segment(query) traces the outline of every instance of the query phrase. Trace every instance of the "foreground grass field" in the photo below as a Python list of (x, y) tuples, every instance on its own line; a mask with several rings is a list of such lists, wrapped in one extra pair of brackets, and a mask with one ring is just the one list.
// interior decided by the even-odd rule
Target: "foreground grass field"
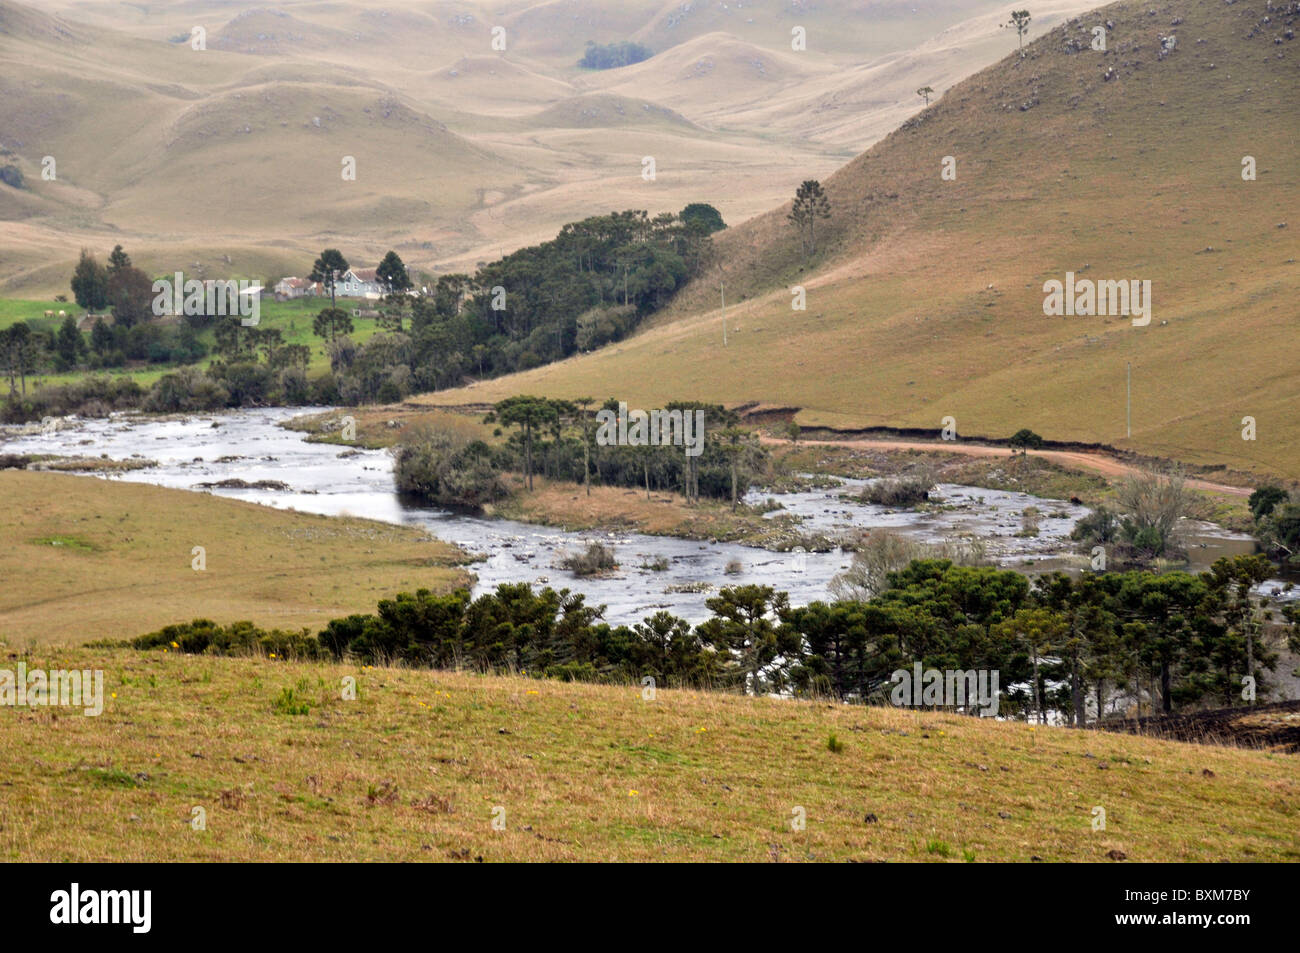
[[(638, 687), (594, 686), (498, 676), (82, 648), (26, 653), (28, 668), (102, 667), (109, 697), (99, 718), (68, 710), (0, 708), (0, 859), (55, 861), (676, 860), (1139, 861), (1275, 861), (1300, 859), (1300, 779), (1294, 757), (954, 716), (667, 690), (647, 702)], [(356, 678), (356, 700), (341, 698), (344, 677)], [(1106, 830), (1091, 829), (1095, 807), (1105, 808)], [(806, 811), (806, 830), (792, 830), (797, 807)], [(200, 807), (206, 830), (192, 829)], [(832, 733), (844, 749), (828, 750)]]
[[(0, 470), (0, 540), (0, 580), (0, 638), (12, 646), (134, 636), (174, 622), (206, 617), (225, 622), (246, 618), (277, 628), (319, 627), (332, 618), (373, 608), (377, 599), (403, 589), (448, 590), (468, 582), (459, 551), (415, 529), (364, 520), (294, 513), (199, 493), (53, 473)], [(205, 570), (192, 569), (196, 545), (204, 548)]]

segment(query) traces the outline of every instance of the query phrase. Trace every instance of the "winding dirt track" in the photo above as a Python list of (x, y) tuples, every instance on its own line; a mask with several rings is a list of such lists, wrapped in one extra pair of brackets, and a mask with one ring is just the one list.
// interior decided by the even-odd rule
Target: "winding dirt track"
[[(799, 443), (811, 445), (930, 451), (954, 453), (985, 457), (1010, 456), (1013, 452), (1008, 448), (966, 443), (943, 443), (882, 439), (810, 440), (801, 439)], [(1077, 451), (1041, 450), (1031, 454), (1070, 468), (1087, 470), (1109, 477), (1122, 477), (1139, 472), (1139, 468), (1122, 462), (1106, 454)], [(1185, 482), (1189, 488), (1240, 497), (1249, 497), (1251, 489), (1188, 478)], [(785, 445), (791, 442), (786, 438), (762, 437), (763, 444)]]

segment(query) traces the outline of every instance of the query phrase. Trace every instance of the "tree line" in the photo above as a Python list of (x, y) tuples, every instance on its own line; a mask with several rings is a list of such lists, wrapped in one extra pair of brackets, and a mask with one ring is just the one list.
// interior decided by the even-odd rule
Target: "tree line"
[(589, 495), (592, 484), (642, 488), (646, 492), (679, 491), (690, 504), (704, 498), (730, 500), (735, 507), (765, 468), (768, 456), (751, 431), (740, 426), (739, 416), (719, 405), (690, 401), (670, 401), (662, 410), (682, 414), (702, 412), (701, 453), (688, 455), (682, 446), (672, 444), (629, 446), (600, 443), (597, 411), (617, 411), (621, 402), (612, 397), (600, 403), (589, 397), (570, 400), (520, 395), (498, 402), (485, 419), (503, 441), (494, 445), (442, 432), (416, 432), (402, 441), (395, 451), (395, 481), (399, 491), (436, 505), (479, 506), (510, 495), (501, 475), (506, 472), (522, 473), (526, 489), (532, 491), (534, 474), (583, 485)]
[[(1242, 687), (1252, 677), (1258, 697), (1266, 696), (1279, 655), (1263, 635), (1272, 610), (1250, 598), (1250, 588), (1268, 573), (1267, 560), (1254, 556), (1221, 559), (1202, 574), (1136, 572), (1088, 574), (1076, 580), (1057, 572), (1031, 580), (1013, 570), (955, 566), (950, 560), (919, 560), (890, 575), (888, 586), (876, 598), (790, 606), (787, 594), (759, 585), (725, 587), (706, 601), (711, 617), (696, 625), (662, 610), (632, 625), (610, 625), (602, 619), (604, 609), (569, 591), (507, 583), (474, 599), (463, 589), (444, 595), (422, 590), (379, 601), (376, 612), (332, 620), (317, 634), (262, 630), (247, 622), (224, 628), (206, 620), (165, 627), (129, 643), (139, 649), (173, 646), (187, 652), (230, 653), (251, 651), (447, 669), (512, 672), (569, 680), (627, 683), (653, 677), (657, 684), (755, 694), (774, 693), (866, 703), (884, 701), (892, 672), (920, 663), (929, 670), (998, 670), (1001, 714), (1045, 721), (1048, 711), (1060, 712), (1068, 724), (1084, 725), (1120, 697), (1166, 713), (1201, 705), (1234, 705), (1252, 697)], [(1289, 606), (1282, 613), (1293, 624), (1298, 614)], [(1290, 634), (1291, 650), (1300, 649), (1300, 640)]]

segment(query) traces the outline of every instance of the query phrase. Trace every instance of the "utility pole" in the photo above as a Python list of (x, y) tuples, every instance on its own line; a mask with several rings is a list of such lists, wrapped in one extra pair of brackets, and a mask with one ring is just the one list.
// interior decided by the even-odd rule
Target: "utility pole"
[(1127, 435), (1130, 439), (1132, 434), (1131, 429), (1131, 362), (1126, 364), (1126, 381), (1127, 399), (1126, 403)]
[(727, 329), (725, 307), (725, 282), (720, 282), (723, 330), (724, 346), (727, 346)]

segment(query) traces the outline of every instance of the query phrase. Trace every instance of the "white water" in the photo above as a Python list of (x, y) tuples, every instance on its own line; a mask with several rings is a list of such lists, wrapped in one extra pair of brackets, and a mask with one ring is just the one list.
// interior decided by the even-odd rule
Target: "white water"
[[(100, 477), (184, 489), (228, 479), (281, 481), (290, 489), (214, 489), (207, 492), (276, 507), (329, 515), (349, 515), (428, 528), (433, 535), (487, 558), (469, 568), (477, 575), (476, 593), (504, 582), (525, 582), (584, 592), (590, 604), (606, 605), (605, 619), (613, 623), (634, 623), (661, 607), (696, 623), (709, 615), (704, 601), (721, 586), (754, 583), (787, 591), (793, 605), (829, 598), (830, 579), (850, 564), (848, 553), (778, 553), (734, 543), (703, 542), (633, 533), (578, 533), (403, 504), (393, 489), (392, 460), (387, 451), (357, 450), (307, 441), (302, 433), (284, 429), (278, 423), (309, 410), (273, 408), (159, 419), (131, 414), (84, 421), (68, 420), (50, 434), (10, 429), (1, 446), (4, 452), (151, 460), (158, 466)], [(941, 509), (915, 512), (862, 504), (841, 498), (860, 489), (864, 481), (846, 480), (841, 487), (784, 494), (750, 493), (748, 503), (772, 498), (803, 519), (802, 530), (835, 536), (848, 530), (887, 527), (928, 542), (974, 534), (986, 540), (990, 556), (1005, 566), (1059, 569), (1076, 547), (1067, 537), (1086, 508), (1022, 494), (951, 485), (939, 486)], [(613, 577), (580, 578), (554, 566), (561, 553), (583, 549), (594, 538), (612, 545), (621, 568)], [(1218, 556), (1252, 551), (1250, 539), (1203, 523), (1193, 541), (1193, 569), (1206, 568)], [(1031, 504), (1040, 510), (1040, 534), (1031, 538), (1016, 537), (1022, 509)], [(670, 592), (670, 587), (702, 583), (714, 587), (706, 592)], [(637, 567), (662, 556), (669, 568), (658, 572)], [(727, 575), (726, 566), (738, 561), (741, 572)]]

